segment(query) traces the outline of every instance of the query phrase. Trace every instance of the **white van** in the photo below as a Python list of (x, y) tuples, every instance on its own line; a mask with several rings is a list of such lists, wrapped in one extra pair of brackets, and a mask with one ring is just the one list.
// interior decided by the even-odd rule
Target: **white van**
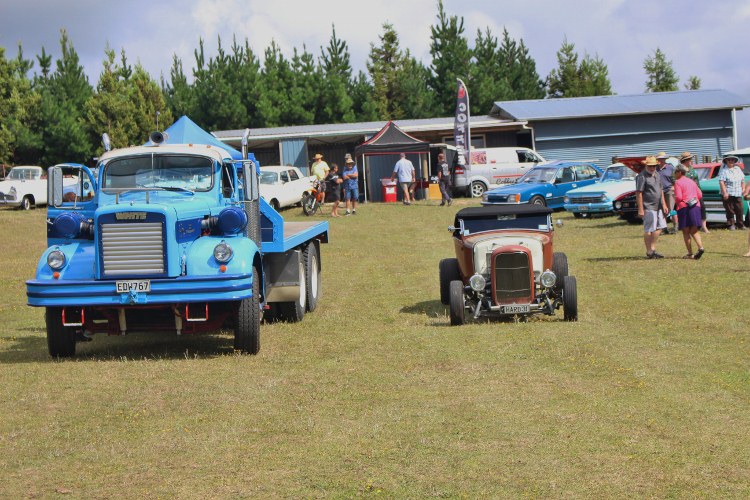
[(546, 161), (543, 157), (533, 150), (522, 147), (500, 147), (496, 148), (488, 148), (474, 149), (470, 151), (471, 158), (470, 165), (463, 166), (455, 165), (454, 170), (454, 191), (464, 193), (473, 197), (481, 197), (484, 192), (500, 184), (506, 184), (513, 183), (529, 169)]

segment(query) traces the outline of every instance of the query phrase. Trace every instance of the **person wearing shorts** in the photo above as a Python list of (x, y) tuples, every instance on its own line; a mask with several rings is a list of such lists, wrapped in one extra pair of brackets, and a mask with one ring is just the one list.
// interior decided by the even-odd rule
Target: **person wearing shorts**
[(359, 196), (358, 187), (358, 170), (356, 165), (350, 154), (345, 154), (345, 168), (342, 174), (343, 181), (344, 195), (346, 206), (346, 215), (352, 214), (356, 215), (356, 209)]
[(644, 226), (644, 242), (646, 249), (646, 259), (657, 259), (665, 257), (656, 251), (656, 245), (662, 230), (667, 227), (665, 216), (668, 212), (660, 177), (656, 170), (658, 162), (654, 156), (648, 156), (644, 162), (645, 168), (636, 178), (636, 199), (638, 210), (638, 215), (643, 218)]
[(404, 205), (411, 205), (410, 188), (411, 184), (416, 180), (415, 169), (411, 161), (407, 159), (405, 153), (400, 153), (400, 160), (395, 164), (393, 172), (391, 176), (391, 181), (398, 176), (398, 183), (402, 190), (403, 194), (403, 201)]

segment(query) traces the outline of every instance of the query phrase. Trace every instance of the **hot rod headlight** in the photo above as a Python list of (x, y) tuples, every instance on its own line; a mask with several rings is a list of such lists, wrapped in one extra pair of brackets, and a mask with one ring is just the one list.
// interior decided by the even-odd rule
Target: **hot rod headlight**
[(622, 208), (622, 202), (618, 201), (617, 200), (614, 204), (615, 209), (619, 209), (618, 210)]
[(486, 279), (480, 274), (474, 274), (469, 280), (469, 284), (472, 290), (478, 292), (483, 291), (486, 285)]
[(547, 270), (542, 273), (540, 277), (540, 282), (543, 288), (550, 288), (554, 286), (556, 282), (556, 276), (553, 271)]
[(213, 253), (214, 257), (218, 263), (226, 263), (230, 261), (233, 256), (233, 251), (231, 247), (223, 241), (214, 248)]
[(54, 270), (60, 270), (65, 266), (66, 260), (65, 254), (59, 250), (53, 250), (48, 254), (47, 258), (47, 262), (50, 268)]

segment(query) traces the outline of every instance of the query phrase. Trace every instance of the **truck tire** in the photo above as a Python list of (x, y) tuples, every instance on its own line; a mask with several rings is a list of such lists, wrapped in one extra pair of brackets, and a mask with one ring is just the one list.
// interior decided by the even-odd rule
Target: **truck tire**
[(299, 264), (300, 268), (300, 292), (297, 300), (290, 302), (282, 302), (277, 304), (278, 319), (288, 322), (300, 322), (304, 317), (307, 300), (307, 279), (305, 271), (305, 264), (304, 259), (301, 259)]
[(460, 274), (457, 258), (449, 258), (447, 259), (442, 259), (439, 264), (440, 299), (442, 304), (448, 305), (450, 301), (450, 283), (455, 280), (460, 280)]
[(75, 329), (63, 326), (62, 317), (62, 308), (58, 307), (47, 307), (45, 313), (47, 336), (49, 354), (54, 358), (65, 358), (75, 356)]
[(473, 181), (470, 186), (470, 196), (474, 198), (481, 198), (484, 193), (487, 189), (484, 183), (480, 181)]
[(27, 211), (31, 209), (33, 205), (30, 197), (27, 195), (28, 196), (24, 196), (19, 207), (22, 211)]
[(449, 308), (451, 325), (454, 326), (463, 325), (465, 322), (465, 317), (464, 286), (462, 281), (458, 280), (450, 281), (450, 303)]
[(260, 275), (258, 269), (254, 265), (253, 270), (253, 276), (252, 297), (240, 301), (236, 314), (234, 342), (234, 348), (242, 353), (255, 355), (260, 351), (260, 318), (261, 314), (259, 297), (260, 293), (259, 279)]
[(315, 242), (311, 242), (306, 247), (303, 255), (305, 266), (306, 292), (307, 292), (306, 301), (306, 312), (313, 312), (316, 308), (322, 291), (321, 272), (320, 261), (318, 247)]
[(565, 321), (578, 321), (577, 295), (577, 286), (575, 277), (571, 276), (565, 276), (563, 279), (563, 308)]
[(554, 252), (553, 255), (552, 271), (556, 277), (555, 290), (562, 290), (564, 277), (568, 276), (568, 263), (566, 254), (561, 252)]
[(544, 198), (541, 196), (537, 195), (537, 196), (532, 197), (529, 202), (530, 204), (535, 205), (542, 206), (546, 206), (546, 202)]

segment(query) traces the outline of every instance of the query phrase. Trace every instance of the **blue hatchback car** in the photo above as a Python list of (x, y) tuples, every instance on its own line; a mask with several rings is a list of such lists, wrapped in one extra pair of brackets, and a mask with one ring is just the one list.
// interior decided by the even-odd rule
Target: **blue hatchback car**
[(602, 171), (592, 163), (584, 162), (558, 161), (536, 166), (525, 173), (517, 182), (490, 190), (483, 194), (482, 204), (519, 204), (528, 203), (546, 206), (555, 209), (563, 209), (565, 195), (569, 190), (592, 184), (602, 175)]

